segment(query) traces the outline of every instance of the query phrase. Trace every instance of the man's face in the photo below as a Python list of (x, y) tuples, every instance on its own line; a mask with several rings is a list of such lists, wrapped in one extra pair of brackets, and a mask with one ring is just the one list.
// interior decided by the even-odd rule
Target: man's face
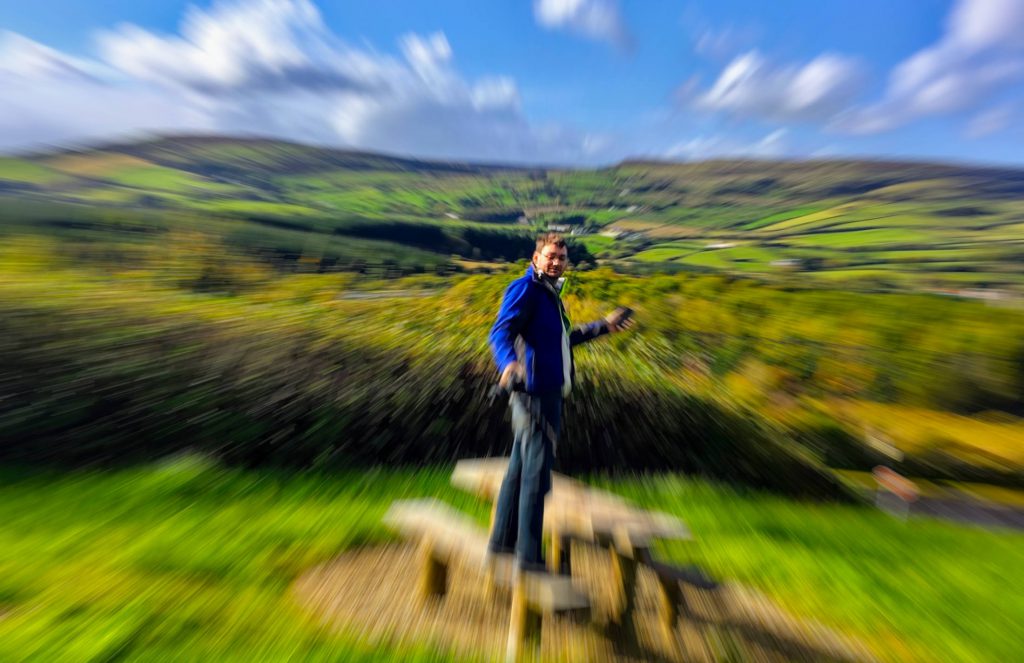
[(567, 248), (550, 244), (545, 246), (539, 251), (535, 252), (534, 257), (534, 262), (539, 271), (552, 278), (558, 278), (562, 276), (568, 264)]

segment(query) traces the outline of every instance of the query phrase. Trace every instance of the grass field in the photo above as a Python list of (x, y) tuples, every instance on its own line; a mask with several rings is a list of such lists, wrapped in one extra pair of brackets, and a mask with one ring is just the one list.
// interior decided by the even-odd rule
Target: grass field
[(645, 262), (666, 262), (678, 260), (694, 252), (693, 250), (682, 249), (667, 245), (660, 245), (633, 255), (633, 259)]
[(53, 185), (59, 185), (67, 182), (69, 178), (54, 170), (43, 165), (21, 159), (5, 157), (0, 157), (0, 182), (6, 182), (22, 184)]
[[(486, 522), (487, 505), (447, 485), (448, 469), (353, 471), (339, 475), (296, 475), (223, 469), (193, 456), (159, 464), (117, 471), (52, 474), (4, 468), (0, 505), (0, 658), (7, 660), (403, 660), (451, 660), (425, 642), (420, 650), (364, 641), (356, 634), (328, 635), (296, 607), (288, 592), (289, 584), (306, 569), (352, 547), (389, 540), (379, 520), (392, 499), (434, 494)], [(597, 482), (643, 505), (680, 515), (696, 534), (696, 543), (668, 545), (658, 553), (676, 562), (696, 562), (721, 579), (738, 581), (761, 590), (788, 609), (862, 639), (883, 661), (1008, 661), (1024, 646), (1018, 624), (1024, 616), (1024, 537), (925, 521), (902, 523), (869, 508), (806, 504), (755, 493), (744, 493), (674, 476), (655, 478)]]
[(4, 471), (0, 603), (0, 659), (37, 661), (188, 660), (248, 661), (259, 660), (391, 660), (440, 661), (451, 657), (427, 648), (394, 650), (360, 642), (354, 637), (329, 637), (293, 604), (287, 593), (290, 582), (307, 567), (349, 547), (384, 539), (379, 521), (388, 500), (421, 485), (436, 486), (441, 481), (427, 472), (420, 481), (401, 473), (368, 473), (322, 480), (222, 471), (188, 459), (156, 467), (105, 474), (30, 475), (11, 469)]
[(770, 226), (779, 222), (815, 213), (821, 211), (820, 206), (806, 206), (770, 215), (752, 222), (742, 225), (743, 230), (752, 230), (761, 229)]

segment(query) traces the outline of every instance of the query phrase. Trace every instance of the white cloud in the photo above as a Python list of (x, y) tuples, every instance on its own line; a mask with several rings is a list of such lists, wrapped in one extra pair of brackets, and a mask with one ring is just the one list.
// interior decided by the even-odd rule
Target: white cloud
[(788, 144), (786, 138), (788, 134), (788, 130), (784, 129), (777, 129), (764, 137), (755, 144), (755, 152), (764, 156), (781, 156), (788, 150)]
[(700, 136), (675, 144), (665, 151), (663, 156), (670, 159), (697, 160), (720, 157), (778, 158), (784, 156), (789, 152), (788, 133), (787, 129), (777, 129), (751, 143), (742, 142), (730, 136), (718, 134)]
[(3, 102), (0, 106), (0, 147), (9, 148), (61, 144), (75, 141), (92, 140), (115, 135), (125, 136), (170, 127), (191, 130), (201, 130), (209, 127), (209, 122), (193, 108), (174, 103), (165, 93), (143, 86), (124, 86), (115, 73), (98, 62), (74, 58), (14, 33), (5, 33), (0, 38), (0, 88), (3, 92)]
[(965, 136), (971, 139), (976, 139), (988, 136), (1002, 131), (1011, 126), (1017, 113), (1014, 107), (1008, 103), (981, 111), (970, 119), (966, 127)]
[(412, 67), (422, 76), (427, 77), (438, 76), (453, 58), (452, 52), (449, 44), (443, 33), (436, 33), (425, 39), (417, 35), (408, 35), (402, 39), (402, 51)]
[(631, 48), (632, 40), (616, 0), (534, 0), (534, 15), (539, 24), (548, 29), (565, 29), (599, 41), (604, 41), (623, 49)]
[(210, 9), (189, 8), (177, 34), (157, 34), (133, 25), (122, 25), (98, 35), (99, 60), (76, 59), (25, 38), (8, 33), (0, 44), (0, 87), (12, 100), (0, 106), (0, 146), (8, 148), (66, 141), (117, 137), (142, 131), (200, 131), (262, 134), (306, 141), (440, 158), (573, 162), (595, 159), (603, 138), (558, 126), (533, 126), (523, 113), (516, 81), (504, 76), (486, 76), (470, 81), (458, 72), (450, 44), (442, 33), (402, 37), (397, 57), (342, 43), (323, 22), (315, 6), (307, 0), (254, 0), (216, 4)]
[(722, 72), (712, 87), (695, 98), (694, 105), (700, 109), (774, 121), (811, 121), (828, 119), (849, 103), (860, 88), (861, 80), (861, 68), (857, 61), (844, 56), (824, 54), (801, 66), (774, 66), (754, 50), (734, 59)]
[(749, 48), (755, 41), (759, 32), (751, 27), (727, 26), (723, 28), (704, 27), (695, 31), (693, 42), (695, 52), (702, 57), (720, 61), (730, 58), (740, 51)]
[(41, 79), (58, 80), (78, 82), (94, 82), (97, 78), (90, 70), (95, 69), (90, 63), (66, 55), (10, 31), (1, 31), (0, 36), (0, 77), (13, 84)]
[(347, 87), (355, 84), (345, 62), (344, 53), (335, 48), (316, 8), (306, 0), (253, 0), (247, 3), (222, 3), (205, 10), (190, 6), (180, 27), (181, 35), (158, 35), (134, 25), (124, 25), (98, 35), (99, 50), (105, 61), (125, 74), (139, 79), (205, 94), (243, 90), (252, 91), (293, 87), (316, 88)]
[(953, 10), (948, 22), (946, 39), (967, 49), (982, 49), (999, 46), (1021, 49), (1024, 45), (1021, 41), (1021, 30), (1024, 26), (1024, 4), (1017, 0), (960, 0)]
[(892, 70), (884, 97), (874, 104), (848, 111), (834, 123), (834, 128), (851, 133), (868, 134), (888, 131), (923, 117), (955, 113), (975, 109), (1008, 85), (1024, 79), (1024, 3), (1019, 0), (959, 0), (947, 19), (946, 30), (938, 42), (913, 54)]

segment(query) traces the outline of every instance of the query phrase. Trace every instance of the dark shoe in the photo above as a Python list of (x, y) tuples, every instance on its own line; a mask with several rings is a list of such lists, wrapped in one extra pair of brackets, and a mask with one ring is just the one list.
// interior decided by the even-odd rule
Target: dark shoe
[(544, 562), (524, 562), (520, 561), (517, 565), (517, 567), (520, 572), (531, 573), (548, 573), (548, 570)]

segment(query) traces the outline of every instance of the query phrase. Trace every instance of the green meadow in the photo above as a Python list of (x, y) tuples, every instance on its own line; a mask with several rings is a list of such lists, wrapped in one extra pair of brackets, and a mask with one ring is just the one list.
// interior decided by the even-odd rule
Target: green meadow
[[(415, 496), (437, 496), (486, 522), (488, 506), (447, 485), (448, 466), (410, 470), (375, 468), (331, 474), (252, 471), (223, 468), (199, 457), (184, 457), (119, 471), (36, 472), (7, 467), (0, 493), (0, 616), (0, 657), (9, 660), (339, 660), (453, 660), (431, 642), (418, 645), (371, 642), (354, 632), (327, 632), (297, 605), (288, 588), (305, 570), (351, 549), (393, 540), (380, 521), (391, 500)], [(659, 555), (682, 564), (697, 563), (717, 577), (760, 589), (797, 616), (813, 619), (861, 640), (884, 661), (1010, 661), (1024, 644), (1016, 625), (1024, 607), (1019, 576), (1005, 573), (1024, 564), (1022, 536), (925, 521), (903, 522), (865, 507), (808, 504), (671, 475), (596, 481), (644, 506), (680, 515), (696, 534), (694, 543), (666, 545)]]

